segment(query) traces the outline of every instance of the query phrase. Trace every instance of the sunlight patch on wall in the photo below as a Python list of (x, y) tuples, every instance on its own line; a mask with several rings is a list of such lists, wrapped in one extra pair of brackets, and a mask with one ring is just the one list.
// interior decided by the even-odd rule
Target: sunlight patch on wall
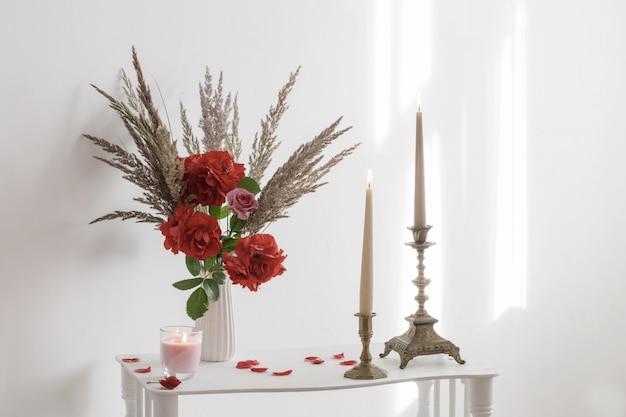
[(430, 78), (432, 70), (432, 0), (425, 0), (417, 2), (413, 0), (405, 0), (398, 2), (375, 2), (374, 43), (374, 113), (376, 117), (374, 124), (374, 136), (379, 146), (390, 131), (391, 112), (412, 112), (417, 110), (416, 100), (419, 91), (424, 88)]
[[(426, 303), (425, 308), (432, 317), (440, 318), (442, 314), (443, 270), (442, 247), (445, 243), (440, 240), (443, 235), (442, 206), (442, 181), (444, 166), (442, 162), (440, 134), (433, 130), (430, 138), (424, 137), (425, 155), (425, 179), (427, 215), (427, 224), (433, 226), (428, 235), (428, 240), (436, 244), (425, 251), (424, 265), (426, 266), (425, 273), (426, 278), (431, 279), (431, 283), (425, 289), (426, 293), (430, 298)], [(417, 265), (417, 257), (414, 264)]]
[[(399, 16), (399, 22), (396, 26), (399, 32), (397, 51), (398, 56), (397, 71), (397, 78), (398, 104), (401, 111), (407, 110), (412, 112), (417, 110), (416, 101), (417, 96), (430, 79), (432, 68), (432, 16), (430, 0), (417, 2), (413, 0), (403, 0), (396, 12)], [(418, 99), (417, 105), (421, 104)]]
[(527, 258), (527, 161), (526, 110), (525, 59), (525, 37), (524, 12), (519, 2), (515, 16), (515, 25), (513, 34), (505, 39), (501, 48), (499, 102), (497, 106), (499, 110), (498, 143), (496, 234), (496, 240), (493, 318), (495, 320), (512, 307), (526, 308)]
[(392, 13), (393, 3), (389, 2), (375, 2), (375, 15), (376, 17), (374, 25), (375, 29), (374, 60), (374, 113), (375, 117), (374, 124), (374, 137), (378, 145), (388, 133), (390, 124), (391, 88), (391, 70), (392, 58), (391, 47), (392, 43), (391, 33)]
[[(468, 106), (467, 102), (464, 102), (461, 111), (461, 139), (460, 137), (461, 147), (460, 151), (461, 155), (461, 161), (460, 172), (464, 173), (468, 173), (468, 161), (470, 161), (469, 152), (469, 136), (468, 132), (469, 128)], [(462, 195), (462, 200), (463, 204), (470, 199), (468, 183), (468, 175), (462, 175), (461, 179), (462, 183), (461, 189)], [(464, 211), (465, 207), (459, 207)]]

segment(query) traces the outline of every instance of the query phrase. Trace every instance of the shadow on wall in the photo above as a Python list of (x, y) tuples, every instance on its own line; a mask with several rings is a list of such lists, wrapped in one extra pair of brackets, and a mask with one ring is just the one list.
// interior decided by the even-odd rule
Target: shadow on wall
[(65, 367), (63, 373), (56, 373), (45, 379), (34, 381), (26, 376), (22, 380), (18, 375), (12, 383), (22, 386), (13, 386), (12, 393), (19, 393), (20, 398), (14, 398), (8, 403), (10, 407), (18, 408), (5, 410), (8, 416), (84, 416), (89, 414), (91, 393), (90, 388), (95, 373), (94, 368), (95, 362), (77, 367), (71, 370)]

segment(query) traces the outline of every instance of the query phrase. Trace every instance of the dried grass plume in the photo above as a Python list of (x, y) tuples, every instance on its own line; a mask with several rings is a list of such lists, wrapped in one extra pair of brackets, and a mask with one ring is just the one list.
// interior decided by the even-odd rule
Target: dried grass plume
[[(143, 74), (136, 50), (132, 47), (132, 60), (137, 80), (137, 88), (122, 71), (124, 101), (119, 100), (93, 85), (96, 90), (108, 100), (109, 104), (119, 115), (136, 147), (136, 152), (132, 152), (107, 140), (87, 134), (82, 135), (101, 148), (109, 157), (94, 157), (123, 172), (123, 178), (140, 187), (144, 192), (135, 200), (149, 207), (148, 211), (131, 210), (123, 211), (117, 210), (95, 219), (92, 223), (106, 220), (117, 219), (160, 224), (166, 221), (178, 204), (184, 185), (182, 181), (183, 167), (178, 151), (177, 142), (161, 118)], [(259, 232), (272, 222), (288, 216), (288, 209), (298, 202), (303, 195), (314, 192), (325, 183), (321, 180), (333, 167), (355, 151), (359, 144), (348, 147), (324, 160), (324, 150), (352, 127), (340, 128), (341, 116), (310, 141), (301, 145), (261, 188), (258, 198), (258, 208), (250, 216), (247, 222), (245, 232), (252, 234)], [(211, 73), (207, 67), (203, 83), (199, 87), (201, 112), (200, 126), (202, 137), (195, 136), (184, 105), (180, 102), (180, 113), (182, 129), (182, 144), (189, 155), (217, 149), (229, 151), (237, 161), (241, 157), (242, 147), (238, 129), (239, 113), (236, 94), (224, 93), (222, 73), (215, 86)], [(255, 134), (248, 162), (247, 175), (261, 184), (271, 163), (275, 151), (280, 145), (277, 135), (280, 120), (288, 108), (287, 99), (295, 84), (300, 68), (298, 68), (280, 90), (276, 102), (261, 121), (260, 132)]]

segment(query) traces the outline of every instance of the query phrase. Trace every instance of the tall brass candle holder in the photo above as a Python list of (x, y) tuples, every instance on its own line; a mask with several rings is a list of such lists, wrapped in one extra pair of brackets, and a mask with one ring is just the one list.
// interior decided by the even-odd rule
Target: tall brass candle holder
[(359, 334), (362, 344), (362, 351), (359, 364), (344, 373), (344, 377), (354, 379), (377, 379), (387, 377), (387, 372), (373, 364), (372, 363), (372, 357), (369, 348), (370, 342), (373, 335), (372, 320), (376, 314), (364, 315), (357, 313), (355, 314), (359, 319)]
[(460, 364), (466, 363), (460, 356), (459, 348), (451, 342), (439, 336), (432, 326), (439, 321), (429, 315), (423, 306), (429, 297), (425, 294), (425, 287), (432, 281), (424, 276), (424, 251), (435, 243), (426, 241), (431, 225), (420, 228), (414, 226), (409, 228), (413, 235), (413, 241), (406, 244), (417, 250), (418, 267), (418, 277), (412, 281), (418, 287), (418, 293), (415, 299), (418, 303), (418, 311), (404, 319), (410, 323), (409, 328), (404, 334), (394, 337), (386, 343), (384, 352), (380, 354), (381, 358), (387, 356), (392, 350), (398, 352), (401, 360), (400, 368), (404, 369), (410, 360), (417, 356), (443, 353), (452, 357)]

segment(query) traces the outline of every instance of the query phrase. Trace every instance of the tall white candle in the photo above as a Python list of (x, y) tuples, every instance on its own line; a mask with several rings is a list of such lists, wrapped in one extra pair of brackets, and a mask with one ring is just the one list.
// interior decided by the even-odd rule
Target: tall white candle
[(371, 169), (368, 173), (368, 185), (366, 189), (364, 227), (362, 253), (361, 275), (360, 288), (360, 306), (359, 313), (362, 315), (371, 315), (373, 310), (373, 240), (372, 207)]
[(415, 159), (414, 212), (414, 227), (419, 228), (424, 228), (426, 224), (425, 193), (424, 178), (423, 138), (422, 125), (422, 113), (419, 108), (416, 114), (416, 138)]

